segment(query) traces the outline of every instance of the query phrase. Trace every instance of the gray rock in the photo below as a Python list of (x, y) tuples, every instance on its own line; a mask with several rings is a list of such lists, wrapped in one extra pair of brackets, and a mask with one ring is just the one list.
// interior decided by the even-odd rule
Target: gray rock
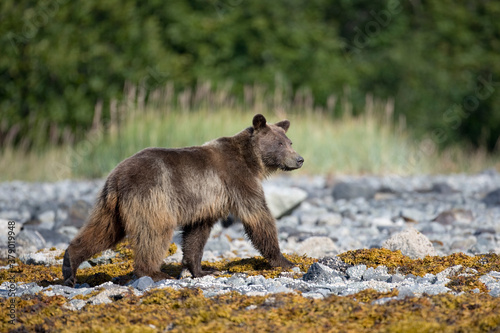
[(437, 217), (432, 220), (443, 225), (452, 225), (458, 223), (470, 224), (474, 219), (472, 211), (468, 210), (460, 209), (451, 209), (453, 210), (448, 210), (440, 213)]
[(497, 232), (494, 227), (490, 227), (482, 228), (480, 227), (476, 229), (474, 233), (474, 236), (480, 236), (485, 234), (489, 234), (493, 235), (497, 233)]
[(66, 226), (71, 226), (80, 229), (85, 223), (87, 219), (90, 214), (92, 207), (90, 203), (84, 200), (77, 200), (70, 207), (68, 212), (68, 216), (63, 225)]
[(278, 224), (281, 230), (282, 227), (291, 228), (293, 229), (298, 226), (300, 221), (298, 216), (290, 215), (288, 216), (286, 216), (279, 219)]
[(400, 250), (402, 254), (408, 256), (413, 259), (421, 259), (428, 255), (431, 256), (436, 256), (437, 254), (432, 244), (426, 236), (422, 234), (414, 228), (409, 228), (394, 235), (387, 240), (382, 243), (382, 247), (393, 251)]
[(71, 226), (63, 226), (58, 229), (58, 232), (63, 235), (72, 240), (77, 234), (79, 230), (75, 227)]
[(319, 258), (330, 255), (340, 253), (336, 245), (331, 238), (327, 237), (310, 237), (305, 240), (299, 244), (299, 246), (296, 251), (299, 255), (306, 254), (311, 257), (315, 258)]
[(386, 282), (393, 283), (399, 283), (404, 281), (405, 277), (402, 275), (398, 273), (393, 275), (388, 279), (388, 281)]
[(70, 301), (62, 305), (64, 306), (61, 306), (65, 309), (73, 311), (79, 311), (88, 303), (84, 300), (78, 299), (74, 299)]
[(302, 280), (317, 283), (322, 283), (326, 284), (338, 282), (344, 280), (344, 275), (322, 264), (316, 262), (312, 265), (310, 267), (306, 274), (305, 273)]
[(374, 218), (371, 220), (371, 224), (374, 226), (379, 227), (390, 227), (394, 226), (394, 223), (391, 219), (387, 218), (379, 217), (381, 218)]
[(378, 281), (388, 281), (391, 276), (387, 271), (387, 267), (383, 266), (379, 266), (376, 268), (370, 267), (366, 269), (361, 278), (365, 281), (373, 280)]
[(306, 201), (301, 204), (297, 210), (297, 211), (301, 213), (297, 214), (300, 220), (300, 224), (313, 227), (317, 225), (319, 220), (325, 215), (329, 214), (327, 207), (319, 207), (310, 203)]
[(39, 286), (34, 282), (30, 282), (32, 283), (22, 284), (18, 284), (16, 292), (16, 296), (29, 295), (33, 295), (43, 290), (43, 288)]
[(431, 191), (436, 193), (443, 194), (452, 194), (458, 192), (458, 191), (453, 188), (448, 184), (444, 182), (437, 182), (439, 183), (434, 183), (431, 189)]
[(12, 220), (0, 219), (0, 246), (7, 246), (8, 242), (9, 232), (13, 232), (15, 237), (16, 236), (20, 233), (22, 225), (21, 223), (14, 221), (15, 222), (8, 223)]
[(336, 200), (343, 199), (349, 200), (357, 198), (363, 198), (370, 199), (374, 197), (376, 191), (370, 184), (361, 182), (339, 182), (334, 186), (332, 194)]
[(154, 284), (154, 282), (152, 278), (148, 276), (144, 276), (134, 281), (131, 285), (133, 287), (137, 289), (142, 291), (145, 290), (150, 287)]
[(181, 271), (180, 276), (179, 274), (179, 279), (184, 279), (192, 277), (192, 275), (190, 271), (186, 268), (183, 268)]
[(238, 287), (246, 285), (246, 281), (241, 277), (238, 275), (236, 274), (232, 276), (227, 280), (227, 284), (228, 284), (234, 287)]
[(50, 296), (61, 295), (66, 297), (69, 299), (71, 299), (78, 295), (84, 295), (90, 294), (93, 290), (94, 292), (94, 288), (90, 288), (87, 283), (87, 287), (85, 288), (74, 288), (66, 286), (56, 285), (52, 285), (48, 287), (44, 288), (44, 293), (46, 296)]
[(321, 294), (325, 297), (330, 296), (328, 295), (332, 294), (331, 290), (329, 289), (322, 288), (318, 288), (314, 290), (316, 291), (314, 292)]
[(438, 281), (437, 277), (433, 274), (427, 274), (423, 277), (417, 277), (416, 282), (419, 284), (433, 284), (437, 282)]
[(39, 252), (26, 254), (20, 256), (20, 260), (24, 263), (30, 265), (61, 265), (63, 260), (64, 259), (56, 259), (56, 257), (61, 256), (63, 252), (62, 250), (56, 250), (52, 251), (45, 249)]
[(412, 274), (408, 274), (403, 278), (406, 280), (408, 280), (415, 281), (417, 278), (418, 277)]
[(117, 286), (110, 282), (108, 282), (98, 286), (105, 289), (97, 295), (90, 298), (86, 303), (94, 305), (101, 304), (107, 304), (112, 303), (113, 300), (121, 299), (125, 296), (130, 292), (128, 287)]
[(435, 285), (425, 284), (417, 284), (413, 285), (406, 285), (397, 289), (399, 290), (398, 299), (401, 299), (407, 297), (420, 296), (424, 294), (430, 295), (434, 295), (451, 292), (451, 290), (443, 285), (439, 285), (433, 284)]
[(492, 191), (487, 194), (482, 200), (483, 203), (490, 207), (492, 206), (496, 206), (500, 205), (500, 188), (497, 189)]
[(117, 252), (114, 251), (109, 249), (103, 252), (100, 256), (94, 259), (89, 259), (88, 261), (91, 266), (102, 265), (108, 264), (112, 263), (112, 259), (116, 257), (117, 253)]
[(383, 305), (390, 301), (395, 300), (398, 298), (396, 297), (386, 297), (382, 298), (375, 300), (370, 303), (373, 305)]
[(277, 283), (267, 287), (267, 292), (272, 293), (293, 293), (296, 292), (292, 289), (288, 288), (284, 286), (280, 283)]
[(302, 296), (307, 298), (316, 299), (323, 299), (326, 297), (323, 294), (318, 292), (312, 291), (313, 292), (308, 292), (302, 293)]
[(412, 208), (403, 208), (400, 213), (400, 217), (402, 217), (405, 221), (412, 222), (420, 222), (425, 221), (427, 217), (425, 213), (418, 209)]
[(87, 302), (87, 303), (92, 305), (107, 304), (112, 303), (112, 300), (109, 298), (108, 293), (107, 293), (104, 291), (97, 295), (90, 298), (89, 299)]
[(28, 230), (24, 229), (17, 235), (16, 240), (16, 254), (19, 256), (26, 254), (35, 252), (40, 249), (46, 248), (47, 245), (43, 237), (38, 231), (34, 230)]
[(462, 269), (462, 265), (454, 265), (456, 266), (449, 267), (445, 269), (439, 273), (436, 274), (436, 276), (439, 282), (440, 281), (447, 282), (449, 277), (458, 274), (458, 272)]
[(486, 286), (490, 291), (490, 295), (497, 297), (500, 296), (500, 272), (493, 271), (484, 275), (479, 278), (479, 281), (486, 285)]
[(300, 217), (300, 224), (305, 226), (309, 226), (313, 227), (317, 225), (319, 218), (322, 215), (312, 214), (302, 214)]
[(263, 184), (266, 201), (270, 210), (272, 214), (275, 218), (279, 218), (290, 213), (295, 208), (303, 201), (307, 198), (307, 192), (295, 187), (282, 187), (274, 185), (267, 183)]
[(472, 248), (477, 242), (477, 241), (476, 237), (472, 236), (465, 238), (458, 239), (453, 241), (450, 247), (452, 249), (450, 250), (462, 251), (466, 251)]
[(316, 225), (321, 226), (336, 226), (341, 224), (342, 222), (342, 215), (337, 213), (327, 213), (320, 216), (319, 217), (316, 222)]
[(318, 262), (334, 270), (342, 273), (347, 276), (347, 269), (354, 266), (351, 264), (347, 264), (337, 257), (331, 257), (327, 256), (320, 259)]
[(45, 229), (52, 230), (55, 224), (56, 213), (52, 210), (48, 210), (39, 214), (37, 217), (40, 223), (36, 226), (40, 229)]
[(489, 293), (491, 296), (496, 297), (500, 297), (500, 286), (498, 287), (496, 287), (492, 289)]
[(409, 297), (415, 297), (415, 293), (414, 293), (412, 288), (408, 286), (403, 286), (399, 288), (398, 289), (398, 294), (397, 299), (403, 299)]
[(85, 261), (81, 263), (78, 268), (79, 269), (91, 268), (93, 266), (87, 261)]
[(500, 282), (500, 272), (496, 271), (492, 271), (488, 273), (488, 275)]
[(50, 247), (55, 246), (63, 247), (71, 241), (69, 237), (54, 230), (45, 229), (41, 228), (42, 229), (38, 229), (39, 232), (42, 236), (46, 242), (46, 247)]
[(348, 275), (350, 280), (357, 281), (361, 281), (363, 275), (367, 269), (366, 265), (357, 265), (347, 269), (347, 275)]
[(362, 291), (370, 288), (366, 283), (367, 282), (351, 282), (353, 283), (346, 284), (346, 288), (339, 293), (339, 295), (344, 296), (352, 295)]
[(31, 216), (31, 212), (25, 209), (14, 210), (10, 208), (7, 210), (0, 211), (0, 219), (7, 220), (7, 221), (12, 220), (16, 221), (18, 223), (17, 224), (21, 225), (26, 222), (30, 220)]
[(430, 295), (436, 295), (450, 292), (451, 290), (443, 285), (432, 285), (424, 287), (426, 288), (421, 292)]
[(223, 253), (227, 251), (232, 251), (231, 244), (228, 239), (228, 238), (222, 235), (223, 236), (218, 237), (215, 239), (209, 239), (206, 244), (204, 250), (207, 251), (211, 251), (216, 252)]

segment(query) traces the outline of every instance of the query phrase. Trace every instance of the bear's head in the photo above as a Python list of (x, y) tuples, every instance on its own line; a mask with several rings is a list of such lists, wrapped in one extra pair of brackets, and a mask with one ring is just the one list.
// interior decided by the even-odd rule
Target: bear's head
[(285, 135), (291, 123), (287, 120), (284, 120), (274, 124), (267, 124), (266, 118), (260, 114), (254, 115), (253, 122), (254, 136), (256, 139), (256, 145), (265, 166), (270, 170), (280, 169), (286, 171), (288, 171), (300, 168), (303, 164), (304, 160), (292, 147), (292, 141)]

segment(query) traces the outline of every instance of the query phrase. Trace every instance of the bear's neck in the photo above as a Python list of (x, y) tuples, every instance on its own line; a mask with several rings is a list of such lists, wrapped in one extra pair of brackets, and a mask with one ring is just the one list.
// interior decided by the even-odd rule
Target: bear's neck
[(265, 178), (271, 174), (275, 170), (268, 170), (258, 152), (257, 143), (253, 134), (254, 128), (250, 127), (231, 137), (235, 147), (237, 147), (239, 157), (245, 164), (251, 174), (261, 180)]

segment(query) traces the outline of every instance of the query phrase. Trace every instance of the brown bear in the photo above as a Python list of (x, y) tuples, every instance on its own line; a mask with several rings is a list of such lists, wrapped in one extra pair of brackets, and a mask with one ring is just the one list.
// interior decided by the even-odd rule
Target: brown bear
[(70, 244), (65, 253), (62, 270), (66, 285), (75, 285), (77, 268), (85, 260), (97, 253), (112, 247), (128, 235), (135, 253), (134, 266), (136, 276), (151, 276), (155, 281), (169, 277), (159, 270), (171, 241), (174, 230), (178, 227), (182, 228), (183, 269), (188, 269), (193, 277), (200, 277), (214, 272), (201, 269), (201, 261), (204, 247), (214, 224), (231, 213), (242, 221), (246, 234), (254, 246), (268, 261), (271, 266), (288, 268), (294, 266), (280, 252), (275, 222), (266, 203), (261, 181), (272, 172), (279, 169), (287, 171), (300, 168), (305, 160), (291, 148), (292, 142), (285, 134), (291, 124), (287, 119), (274, 124), (267, 124), (264, 115), (256, 114), (253, 119), (253, 126), (249, 127), (232, 137), (223, 137), (198, 146), (177, 149), (147, 148), (122, 161), (109, 175), (87, 222)]

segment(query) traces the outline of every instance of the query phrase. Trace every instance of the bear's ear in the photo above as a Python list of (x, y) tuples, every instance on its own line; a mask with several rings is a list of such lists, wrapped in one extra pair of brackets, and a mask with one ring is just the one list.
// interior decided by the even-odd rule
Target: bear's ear
[(284, 120), (282, 121), (281, 121), (275, 124), (277, 126), (283, 128), (286, 133), (290, 125), (290, 122), (288, 120)]
[(256, 130), (262, 129), (262, 128), (266, 127), (266, 120), (264, 116), (260, 114), (258, 114), (254, 116), (253, 121), (253, 128)]

